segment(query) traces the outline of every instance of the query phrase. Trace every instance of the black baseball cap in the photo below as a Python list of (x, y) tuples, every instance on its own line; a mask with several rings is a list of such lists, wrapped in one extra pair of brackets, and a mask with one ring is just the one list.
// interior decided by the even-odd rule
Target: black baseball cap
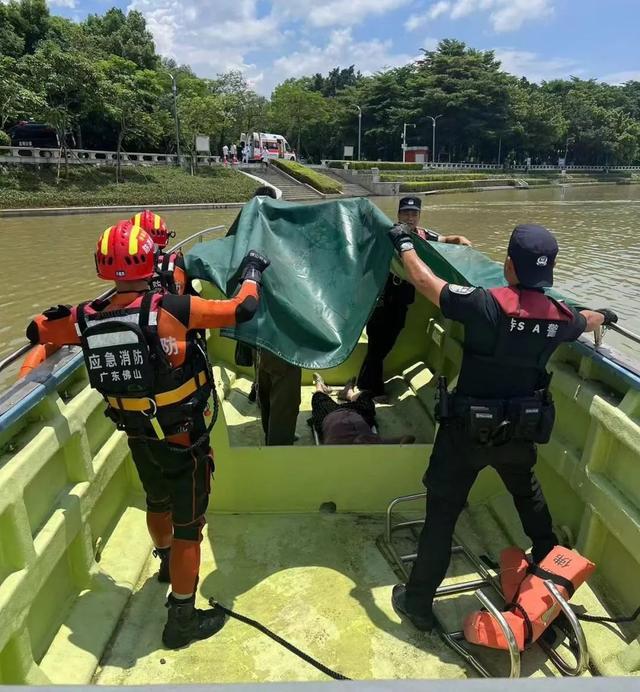
[(532, 224), (524, 224), (516, 227), (511, 236), (508, 248), (508, 254), (512, 261), (519, 281), (522, 286), (529, 288), (538, 288), (549, 287), (553, 285), (553, 267), (558, 251), (558, 246), (555, 236), (546, 228), (540, 225)]
[(399, 212), (405, 210), (415, 210), (419, 212), (421, 211), (421, 200), (419, 197), (411, 196), (409, 197), (404, 197), (400, 199), (398, 210)]

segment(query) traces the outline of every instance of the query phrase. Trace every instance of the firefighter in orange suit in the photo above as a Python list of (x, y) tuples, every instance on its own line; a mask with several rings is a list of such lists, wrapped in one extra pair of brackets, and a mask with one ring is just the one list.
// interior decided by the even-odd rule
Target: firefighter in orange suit
[(215, 419), (217, 400), (201, 330), (229, 326), (252, 319), (258, 306), (262, 273), (270, 262), (253, 250), (246, 256), (239, 273), (239, 288), (233, 299), (217, 301), (151, 290), (148, 282), (154, 276), (156, 251), (152, 236), (130, 221), (123, 221), (105, 231), (99, 238), (95, 255), (98, 277), (115, 282), (116, 293), (112, 298), (71, 307), (59, 305), (36, 317), (27, 327), (27, 337), (33, 344), (81, 344), (91, 385), (105, 397), (107, 415), (127, 434), (132, 456), (146, 494), (148, 528), (160, 560), (159, 580), (172, 583), (167, 603), (168, 615), (162, 638), (168, 648), (179, 648), (194, 640), (210, 637), (222, 627), (226, 618), (218, 608), (201, 610), (195, 608), (202, 535), (214, 463), (208, 435)]

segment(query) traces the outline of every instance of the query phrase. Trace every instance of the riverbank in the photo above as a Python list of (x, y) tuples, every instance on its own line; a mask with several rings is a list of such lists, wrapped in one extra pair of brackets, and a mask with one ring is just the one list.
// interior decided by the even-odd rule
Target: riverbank
[(124, 210), (143, 206), (172, 207), (185, 204), (210, 205), (233, 203), (242, 203), (250, 199), (258, 186), (257, 182), (237, 171), (219, 167), (199, 169), (194, 176), (176, 167), (152, 166), (124, 167), (121, 172), (122, 182), (115, 183), (115, 170), (111, 167), (93, 167), (71, 166), (66, 177), (63, 169), (60, 181), (56, 183), (56, 166), (47, 166), (38, 170), (31, 167), (0, 166), (0, 209), (9, 209), (19, 211), (27, 209), (58, 210), (69, 207), (74, 208), (120, 207)]

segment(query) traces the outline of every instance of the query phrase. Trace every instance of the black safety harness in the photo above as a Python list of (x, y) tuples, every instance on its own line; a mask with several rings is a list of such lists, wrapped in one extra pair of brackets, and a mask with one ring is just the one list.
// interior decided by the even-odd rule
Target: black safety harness
[[(164, 442), (175, 451), (187, 452), (206, 440), (217, 418), (218, 404), (212, 372), (202, 335), (196, 332), (191, 335), (184, 363), (181, 367), (172, 367), (159, 338), (157, 325), (162, 293), (150, 290), (133, 304), (122, 309), (103, 312), (109, 301), (96, 301), (79, 305), (76, 314), (77, 330), (80, 337), (90, 383), (105, 399), (107, 406), (105, 414), (130, 436)], [(170, 444), (165, 438), (181, 433), (200, 432), (196, 421), (206, 413), (211, 413), (211, 419), (201, 434), (188, 446)]]

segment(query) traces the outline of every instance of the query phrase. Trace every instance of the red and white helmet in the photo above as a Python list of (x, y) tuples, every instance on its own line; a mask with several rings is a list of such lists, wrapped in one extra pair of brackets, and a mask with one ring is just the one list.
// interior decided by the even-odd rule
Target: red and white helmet
[(149, 234), (139, 226), (128, 220), (124, 220), (106, 229), (98, 240), (95, 257), (97, 271), (99, 277), (106, 280), (112, 280), (133, 281), (150, 279), (155, 271), (155, 247), (154, 242)]
[(139, 226), (148, 233), (159, 248), (165, 248), (169, 239), (175, 236), (175, 232), (169, 231), (165, 221), (162, 217), (149, 210), (144, 210), (136, 214), (131, 218), (131, 222)]

